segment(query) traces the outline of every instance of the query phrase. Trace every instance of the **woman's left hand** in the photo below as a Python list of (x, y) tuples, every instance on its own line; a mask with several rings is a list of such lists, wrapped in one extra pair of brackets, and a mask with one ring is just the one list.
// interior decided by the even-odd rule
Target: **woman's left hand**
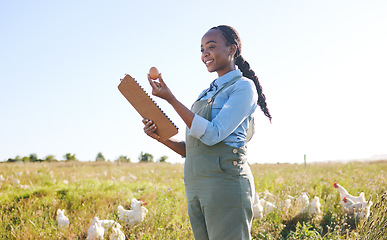
[(149, 73), (148, 75), (148, 80), (152, 88), (152, 95), (162, 98), (169, 102), (170, 100), (174, 98), (174, 96), (163, 80), (161, 74), (159, 74), (159, 82), (155, 81), (151, 79)]
[(160, 136), (156, 133), (157, 127), (153, 122), (152, 120), (147, 119), (143, 119), (142, 121), (144, 125), (143, 131), (150, 137), (154, 139), (159, 140), (160, 138)]

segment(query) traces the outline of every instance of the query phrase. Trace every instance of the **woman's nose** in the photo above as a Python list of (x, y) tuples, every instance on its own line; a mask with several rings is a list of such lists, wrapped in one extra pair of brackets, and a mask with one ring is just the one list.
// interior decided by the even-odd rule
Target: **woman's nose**
[(202, 55), (202, 57), (207, 57), (209, 54), (207, 50), (203, 50)]

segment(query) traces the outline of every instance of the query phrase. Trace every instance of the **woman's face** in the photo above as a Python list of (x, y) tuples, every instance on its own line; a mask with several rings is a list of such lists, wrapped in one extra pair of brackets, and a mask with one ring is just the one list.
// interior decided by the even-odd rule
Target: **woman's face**
[(219, 77), (229, 72), (230, 71), (235, 70), (234, 55), (236, 51), (236, 45), (232, 45), (228, 46), (226, 45), (226, 41), (220, 30), (215, 29), (207, 32), (202, 38), (201, 45), (201, 49), (202, 55), (201, 57), (203, 62), (206, 66), (209, 72), (217, 72)]

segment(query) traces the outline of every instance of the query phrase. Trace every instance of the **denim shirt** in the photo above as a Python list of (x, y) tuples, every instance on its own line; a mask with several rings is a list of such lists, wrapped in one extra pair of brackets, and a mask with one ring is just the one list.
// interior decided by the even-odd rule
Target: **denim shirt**
[[(255, 85), (252, 80), (242, 77), (242, 78), (224, 90), (216, 96), (212, 109), (211, 115), (211, 122), (195, 114), (191, 127), (188, 131), (188, 134), (193, 137), (200, 139), (205, 144), (211, 146), (216, 144), (222, 141), (226, 144), (233, 147), (240, 147), (245, 144), (247, 128), (248, 128), (248, 119), (254, 112), (257, 107), (257, 101), (258, 97)], [(226, 74), (216, 79), (214, 82), (218, 89), (229, 81), (238, 76), (242, 76), (241, 70), (237, 69)], [(213, 96), (217, 89), (212, 89), (199, 99), (204, 100)], [(206, 88), (199, 96), (208, 90)]]

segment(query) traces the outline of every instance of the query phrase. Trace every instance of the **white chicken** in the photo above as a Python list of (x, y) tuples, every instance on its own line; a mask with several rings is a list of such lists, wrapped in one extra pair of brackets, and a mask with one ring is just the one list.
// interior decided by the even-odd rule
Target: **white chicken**
[(306, 192), (302, 192), (300, 196), (296, 199), (296, 205), (300, 208), (304, 208), (308, 206), (309, 204), (309, 200), (308, 193)]
[(263, 208), (263, 213), (266, 215), (270, 213), (276, 209), (275, 203), (270, 202), (263, 199), (258, 200)]
[[(340, 198), (342, 201), (344, 197), (348, 197), (346, 198), (354, 202), (366, 202), (365, 197), (363, 192), (361, 192), (359, 196), (353, 196), (350, 194), (349, 194), (347, 190), (336, 182), (332, 185), (340, 192)], [(342, 204), (343, 206), (343, 203)]]
[(121, 227), (121, 225), (115, 221), (113, 220), (99, 220), (101, 224), (101, 225), (104, 229), (104, 232), (107, 233), (108, 233), (109, 229), (113, 229), (111, 228), (116, 227), (120, 229)]
[(113, 226), (111, 236), (110, 234), (109, 240), (125, 240), (125, 236), (123, 232), (121, 231), (119, 227), (115, 226)]
[(306, 213), (307, 212), (309, 216), (310, 216), (314, 215), (312, 214), (319, 215), (321, 212), (320, 208), (321, 204), (318, 197), (316, 195), (312, 200), (308, 205), (309, 206), (304, 207), (304, 209), (302, 211)]
[(12, 184), (15, 186), (20, 186), (20, 180), (15, 178), (12, 179)]
[(348, 213), (352, 214), (362, 209), (362, 202), (354, 202), (348, 198), (346, 197), (345, 196), (342, 200), (343, 203), (342, 208), (343, 206), (343, 211)]
[(371, 200), (362, 202), (354, 202), (346, 197), (344, 197), (342, 201), (344, 202), (343, 206), (343, 210), (345, 213), (352, 214), (357, 218), (368, 218), (370, 214), (370, 208), (373, 203)]
[(60, 230), (63, 230), (69, 226), (69, 221), (68, 217), (65, 216), (64, 213), (65, 210), (58, 209), (57, 211), (57, 215), (56, 219), (57, 221), (57, 225)]
[(355, 213), (355, 217), (358, 218), (362, 219), (363, 218), (368, 218), (370, 214), (370, 207), (371, 207), (373, 203), (370, 199), (367, 203), (367, 205), (359, 211)]
[(292, 199), (288, 199), (290, 198), (286, 199), (283, 206), (283, 210), (285, 213), (289, 211), (290, 209), (292, 204), (290, 203), (292, 203)]
[(263, 199), (267, 201), (272, 201), (272, 202), (276, 200), (276, 196), (268, 191), (269, 190), (265, 190), (263, 193)]
[(342, 206), (343, 212), (348, 214), (352, 214), (357, 218), (368, 218), (368, 217), (370, 213), (370, 208), (372, 204), (373, 204), (371, 200), (367, 201), (365, 200), (365, 196), (363, 192), (360, 193), (359, 196), (354, 196), (348, 193), (348, 191), (343, 187), (336, 182), (332, 185), (339, 191), (340, 195), (340, 203)]
[(282, 208), (285, 213), (289, 212), (289, 211), (292, 206), (292, 203), (294, 200), (296, 198), (290, 195), (288, 195), (286, 200), (284, 201), (283, 208)]
[(91, 225), (88, 230), (88, 235), (86, 239), (89, 240), (103, 240), (104, 238), (104, 229), (99, 220), (97, 216), (95, 216)]
[(320, 208), (321, 204), (317, 195), (309, 203), (309, 196), (307, 192), (303, 192), (296, 198), (294, 197), (289, 195), (285, 201), (283, 210), (285, 211), (283, 212), (287, 212), (291, 209), (290, 208), (294, 207), (294, 212), (298, 212), (300, 214), (308, 214), (308, 216), (312, 216), (314, 214), (320, 214), (321, 212)]
[(261, 204), (259, 197), (260, 196), (256, 193), (254, 198), (253, 209), (253, 218), (260, 219), (264, 218), (263, 217), (263, 206)]
[(140, 206), (144, 203), (141, 201), (137, 201), (134, 197), (131, 202), (131, 210), (125, 210), (122, 206), (118, 206), (119, 215), (119, 219), (121, 222), (125, 222), (127, 225), (132, 226), (139, 223), (144, 220), (148, 211), (144, 206)]

